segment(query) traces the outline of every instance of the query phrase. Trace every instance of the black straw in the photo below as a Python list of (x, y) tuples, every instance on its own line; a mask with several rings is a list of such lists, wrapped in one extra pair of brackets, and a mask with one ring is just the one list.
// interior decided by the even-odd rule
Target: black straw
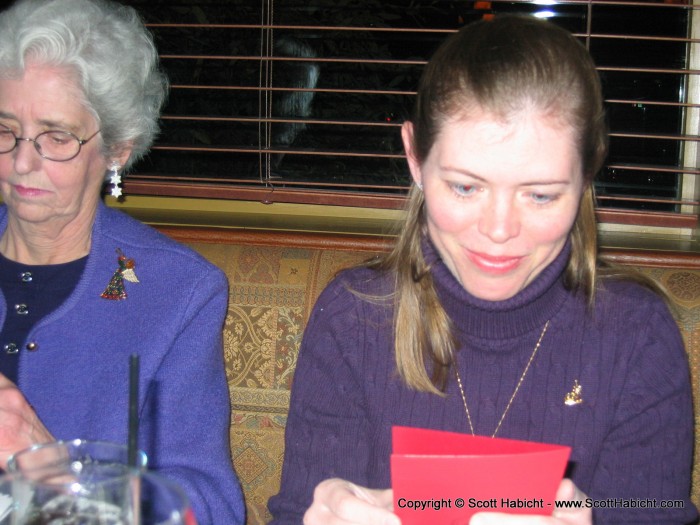
[(129, 395), (128, 418), (128, 443), (127, 447), (128, 457), (128, 465), (132, 467), (137, 467), (138, 436), (139, 428), (138, 408), (139, 388), (139, 354), (131, 354), (129, 364)]

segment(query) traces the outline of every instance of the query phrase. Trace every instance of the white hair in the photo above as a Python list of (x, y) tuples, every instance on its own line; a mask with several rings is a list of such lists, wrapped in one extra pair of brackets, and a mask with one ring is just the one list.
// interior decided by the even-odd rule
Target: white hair
[(148, 151), (159, 129), (158, 120), (168, 89), (168, 80), (160, 70), (157, 52), (151, 35), (134, 9), (109, 0), (19, 0), (0, 14), (0, 75), (10, 77), (21, 74), (28, 63), (64, 67), (74, 72), (84, 95), (83, 104), (96, 118), (100, 127), (106, 155), (117, 152), (125, 145), (132, 146), (132, 153), (125, 167), (130, 166)]

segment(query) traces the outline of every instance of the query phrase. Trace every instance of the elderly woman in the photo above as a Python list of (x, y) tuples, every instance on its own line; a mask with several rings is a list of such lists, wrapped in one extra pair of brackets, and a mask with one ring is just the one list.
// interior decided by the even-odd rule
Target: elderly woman
[(679, 331), (662, 298), (652, 290), (597, 264), (592, 182), (607, 149), (600, 83), (590, 56), (572, 35), (548, 22), (532, 18), (506, 16), (468, 26), (444, 42), (423, 73), (414, 118), (403, 126), (403, 138), (413, 182), (406, 218), (393, 251), (368, 265), (341, 274), (320, 296), (305, 333), (294, 380), (280, 493), (269, 501), (276, 523), (334, 524), (397, 524), (390, 489), (391, 426), (411, 426), (568, 445), (572, 450), (567, 478), (561, 483), (557, 499), (584, 502), (584, 493), (593, 500), (681, 500), (684, 508), (556, 509), (551, 516), (525, 516), (482, 511), (471, 518), (470, 525), (627, 523), (684, 524), (697, 517), (689, 496), (692, 449), (692, 406), (688, 366)]
[(0, 209), (0, 372), (0, 467), (9, 455), (34, 443), (60, 439), (81, 438), (126, 443), (129, 354), (139, 353), (141, 365), (139, 445), (148, 453), (150, 467), (180, 482), (188, 494), (200, 525), (243, 522), (242, 494), (231, 465), (228, 437), (229, 400), (223, 364), (221, 331), (227, 302), (226, 276), (197, 254), (123, 214), (105, 207), (100, 198), (106, 175), (118, 194), (119, 174), (147, 151), (157, 130), (157, 120), (168, 87), (159, 69), (153, 41), (134, 10), (106, 0), (21, 0), (0, 14), (0, 190), (4, 204)]

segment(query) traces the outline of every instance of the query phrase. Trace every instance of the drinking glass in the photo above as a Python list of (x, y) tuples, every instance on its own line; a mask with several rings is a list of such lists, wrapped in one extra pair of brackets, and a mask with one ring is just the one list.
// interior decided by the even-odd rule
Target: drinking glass
[(124, 445), (101, 441), (74, 440), (35, 445), (13, 455), (8, 460), (8, 472), (0, 481), (0, 510), (7, 508), (7, 515), (1, 525), (196, 525), (187, 497), (177, 484), (151, 472), (146, 472), (147, 456), (141, 450), (136, 454), (136, 467), (128, 465), (128, 449)]
[(197, 525), (185, 492), (174, 482), (151, 472), (133, 470), (121, 476), (104, 478), (91, 465), (78, 473), (58, 475), (56, 470), (48, 476), (35, 476), (30, 480), (19, 472), (8, 473), (0, 477), (0, 525)]
[[(115, 476), (122, 475), (129, 469), (128, 462), (128, 450), (125, 445), (103, 441), (85, 440), (78, 439), (66, 441), (59, 441), (43, 444), (37, 444), (13, 454), (8, 460), (7, 472), (20, 472), (27, 477), (32, 477), (34, 472), (38, 472), (45, 477), (47, 469), (75, 472), (89, 465), (99, 464), (101, 473), (106, 477), (111, 470)], [(136, 464), (138, 468), (145, 469), (147, 465), (147, 455), (139, 450), (136, 455)]]
[(4, 511), (2, 525), (123, 525), (132, 524), (131, 515), (131, 503), (132, 495), (130, 477), (128, 473), (115, 477), (113, 471), (106, 472), (106, 477), (102, 477), (102, 471), (98, 465), (94, 464), (76, 473), (61, 473), (56, 469), (51, 469), (44, 475), (38, 475), (38, 469), (34, 471), (35, 476), (30, 479), (18, 472), (9, 473), (0, 478), (0, 500)]
[(133, 525), (197, 525), (193, 510), (185, 493), (177, 483), (161, 475), (150, 472), (142, 472), (132, 475), (133, 513), (136, 517), (133, 521)]

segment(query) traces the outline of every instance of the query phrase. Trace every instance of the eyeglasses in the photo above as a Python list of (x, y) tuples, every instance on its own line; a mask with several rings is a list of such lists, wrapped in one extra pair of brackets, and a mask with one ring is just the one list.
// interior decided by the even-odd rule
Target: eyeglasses
[(81, 147), (97, 135), (101, 130), (98, 129), (94, 134), (85, 139), (80, 139), (71, 132), (56, 130), (51, 130), (40, 133), (34, 139), (21, 137), (16, 136), (14, 132), (6, 126), (0, 124), (0, 154), (8, 153), (14, 150), (18, 145), (20, 141), (24, 141), (33, 142), (36, 150), (41, 157), (48, 160), (59, 162), (63, 162), (71, 160), (80, 153)]

